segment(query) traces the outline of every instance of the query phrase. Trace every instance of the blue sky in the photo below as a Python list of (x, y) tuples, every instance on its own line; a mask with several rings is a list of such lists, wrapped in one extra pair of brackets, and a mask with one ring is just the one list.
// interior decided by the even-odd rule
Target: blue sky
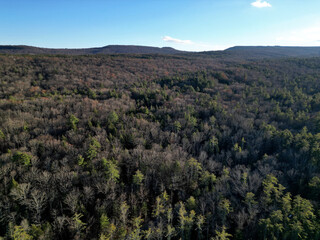
[(113, 44), (142, 45), (163, 47), (168, 46), (183, 50), (195, 51), (224, 49), (231, 46), (240, 45), (271, 45), (304, 46), (320, 46), (320, 0), (314, 0), (176, 0), (51, 0), (0, 0), (0, 45), (15, 45), (19, 44), (55, 48), (75, 48), (98, 47)]

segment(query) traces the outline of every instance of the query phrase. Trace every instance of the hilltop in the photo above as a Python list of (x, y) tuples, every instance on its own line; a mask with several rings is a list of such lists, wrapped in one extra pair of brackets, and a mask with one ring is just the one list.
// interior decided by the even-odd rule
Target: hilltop
[(167, 47), (160, 48), (156, 47), (141, 46), (129, 45), (110, 45), (102, 47), (92, 48), (86, 48), (72, 49), (64, 48), (66, 49), (43, 48), (35, 47), (31, 46), (19, 45), (4, 45), (0, 47), (0, 53), (5, 54), (35, 54), (48, 55), (52, 54), (57, 55), (55, 54), (62, 55), (82, 55), (105, 54), (173, 54), (182, 53), (182, 51), (177, 50), (173, 48)]
[(239, 59), (237, 58), (246, 59), (278, 58), (291, 57), (315, 57), (320, 56), (320, 47), (297, 47), (275, 46), (237, 46), (229, 48), (223, 51), (212, 51), (194, 52), (182, 51), (169, 47), (161, 47), (163, 48), (146, 46), (126, 45), (109, 45), (104, 47), (71, 49), (65, 48), (58, 49), (52, 48), (44, 48), (21, 45), (2, 45), (0, 48), (0, 54), (20, 54), (43, 55), (85, 55), (106, 54), (104, 55), (113, 54), (151, 54), (174, 55), (201, 56), (200, 57), (206, 56), (213, 57), (211, 56)]

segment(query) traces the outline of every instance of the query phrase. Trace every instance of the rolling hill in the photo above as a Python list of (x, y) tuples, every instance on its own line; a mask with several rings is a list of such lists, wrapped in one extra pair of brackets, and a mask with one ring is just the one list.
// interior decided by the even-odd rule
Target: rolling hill
[(320, 56), (320, 47), (296, 47), (276, 46), (236, 46), (225, 50), (224, 52), (228, 53), (234, 56), (238, 56), (246, 58), (270, 58), (293, 57), (315, 57)]
[(182, 53), (182, 51), (177, 50), (173, 48), (167, 47), (160, 48), (156, 47), (139, 46), (129, 45), (109, 45), (104, 47), (94, 48), (72, 49), (62, 49), (42, 48), (29, 46), (19, 45), (4, 45), (0, 47), (0, 54), (46, 54), (77, 55), (81, 55), (104, 54), (173, 54)]
[(169, 47), (161, 47), (163, 48), (146, 46), (126, 45), (111, 45), (94, 48), (64, 49), (42, 48), (22, 45), (0, 45), (0, 54), (20, 54), (43, 55), (84, 55), (107, 54), (151, 54), (174, 55), (181, 55), (205, 57), (210, 57), (232, 59), (254, 59), (273, 58), (296, 57), (320, 57), (320, 47), (297, 47), (275, 46), (237, 46), (229, 48), (223, 51), (214, 51), (194, 52), (182, 51)]

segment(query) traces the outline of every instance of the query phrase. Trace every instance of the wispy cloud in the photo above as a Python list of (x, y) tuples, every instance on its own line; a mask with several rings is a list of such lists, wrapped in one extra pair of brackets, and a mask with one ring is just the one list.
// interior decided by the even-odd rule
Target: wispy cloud
[(164, 36), (166, 37), (162, 37), (162, 40), (168, 43), (172, 43), (170, 44), (177, 49), (181, 50), (190, 51), (196, 51), (194, 52), (203, 51), (222, 50), (226, 49), (227, 48), (231, 46), (227, 45), (220, 45), (208, 43), (199, 42), (195, 42), (190, 40), (183, 40), (174, 38), (169, 36)]
[(297, 29), (296, 30), (284, 33), (276, 39), (278, 42), (283, 43), (289, 45), (319, 45), (320, 33), (320, 22), (316, 25), (310, 26), (305, 28)]
[(251, 3), (252, 6), (255, 7), (259, 8), (272, 7), (272, 6), (269, 2), (260, 0), (256, 0), (256, 1)]
[(186, 44), (190, 45), (191, 44), (195, 44), (190, 40), (184, 40), (173, 38), (169, 36), (164, 36), (162, 39), (164, 40), (162, 41), (169, 42), (180, 44)]

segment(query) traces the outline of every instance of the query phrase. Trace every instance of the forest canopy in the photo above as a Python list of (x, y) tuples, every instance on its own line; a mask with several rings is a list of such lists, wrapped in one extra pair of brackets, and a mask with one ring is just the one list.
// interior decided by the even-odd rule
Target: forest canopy
[(66, 56), (62, 55), (0, 55), (0, 236), (4, 239), (193, 239), (320, 239), (320, 58), (290, 58), (246, 60), (212, 56), (133, 54), (123, 55)]

